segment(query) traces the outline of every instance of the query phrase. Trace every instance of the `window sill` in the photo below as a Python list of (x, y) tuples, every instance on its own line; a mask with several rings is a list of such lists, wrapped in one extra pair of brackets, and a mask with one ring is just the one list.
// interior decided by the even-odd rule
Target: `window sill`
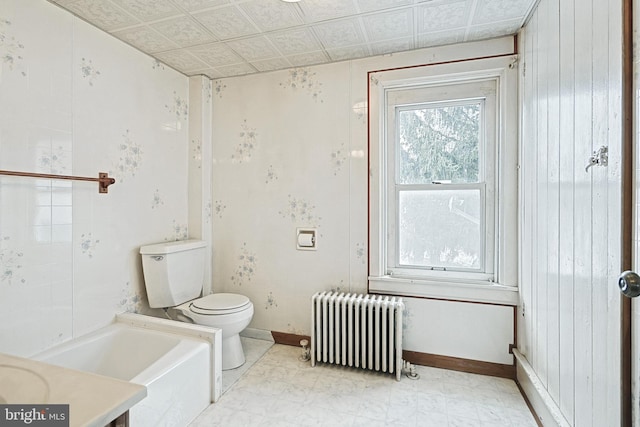
[(368, 278), (369, 284), (369, 292), (410, 297), (417, 297), (470, 302), (517, 306), (519, 300), (518, 288), (514, 286), (509, 286), (493, 283), (469, 283), (437, 281), (422, 279), (403, 278), (387, 276), (371, 276)]

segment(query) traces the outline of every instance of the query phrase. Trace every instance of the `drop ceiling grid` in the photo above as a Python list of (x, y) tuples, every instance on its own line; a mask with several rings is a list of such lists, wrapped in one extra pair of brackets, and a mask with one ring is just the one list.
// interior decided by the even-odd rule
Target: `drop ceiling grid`
[(525, 20), (535, 0), (302, 0), (298, 3), (286, 3), (280, 0), (49, 0), (92, 24), (187, 75), (203, 74), (216, 78), (352, 59), (431, 46), (496, 37), (515, 33)]

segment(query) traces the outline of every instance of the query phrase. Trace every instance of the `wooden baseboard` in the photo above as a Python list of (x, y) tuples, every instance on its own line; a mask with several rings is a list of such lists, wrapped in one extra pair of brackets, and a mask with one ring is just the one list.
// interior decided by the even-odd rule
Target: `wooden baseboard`
[(403, 359), (413, 364), (433, 367), (471, 373), (506, 378), (516, 380), (516, 370), (515, 365), (510, 365), (467, 359), (403, 350)]
[[(403, 359), (413, 364), (478, 374), (506, 378), (516, 380), (516, 370), (515, 365), (508, 365), (439, 355), (403, 350)], [(307, 339), (310, 343), (310, 337), (306, 335), (300, 335), (274, 331), (270, 331), (275, 343), (299, 347), (301, 339)]]
[(305, 338), (310, 344), (310, 336), (287, 333), (281, 332), (271, 331), (271, 334), (276, 344), (280, 344), (293, 346), (300, 347), (300, 341)]

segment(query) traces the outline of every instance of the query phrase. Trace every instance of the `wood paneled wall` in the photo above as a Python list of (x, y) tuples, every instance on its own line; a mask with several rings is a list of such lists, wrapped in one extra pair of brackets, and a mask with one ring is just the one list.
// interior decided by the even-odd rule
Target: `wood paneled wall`
[[(620, 296), (616, 286), (616, 278), (620, 271), (620, 157), (622, 126), (622, 0), (541, 0), (519, 37), (521, 119), (520, 174), (521, 303), (519, 310), (518, 349), (525, 356), (564, 418), (570, 425), (581, 426), (619, 425), (620, 409), (619, 316)], [(593, 167), (585, 172), (588, 157), (601, 146), (609, 146), (609, 167)]]

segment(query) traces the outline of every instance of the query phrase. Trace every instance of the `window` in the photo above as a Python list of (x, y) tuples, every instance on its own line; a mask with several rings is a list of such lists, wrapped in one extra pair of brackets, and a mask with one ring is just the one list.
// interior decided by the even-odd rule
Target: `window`
[[(447, 74), (433, 74), (433, 67), (421, 67), (430, 71), (412, 69), (382, 72), (373, 76), (370, 125), (371, 200), (370, 237), (370, 289), (398, 294), (431, 295), (429, 285), (456, 287), (504, 289), (502, 285), (515, 285), (516, 269), (501, 265), (504, 261), (516, 264), (517, 227), (515, 222), (517, 201), (516, 144), (513, 124), (507, 125), (510, 116), (505, 110), (506, 98), (499, 99), (505, 90), (506, 68)], [(444, 291), (447, 297), (456, 298), (465, 290)], [(499, 237), (498, 229), (511, 234)], [(507, 149), (506, 135), (513, 137)]]

